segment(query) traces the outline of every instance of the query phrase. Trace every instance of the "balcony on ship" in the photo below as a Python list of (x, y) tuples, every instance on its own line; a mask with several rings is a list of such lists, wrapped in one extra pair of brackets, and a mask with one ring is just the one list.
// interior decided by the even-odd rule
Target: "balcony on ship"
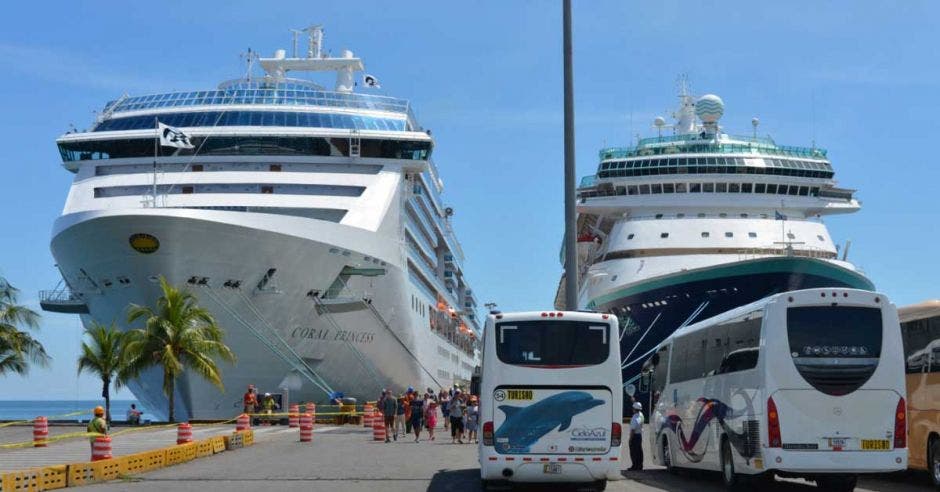
[(70, 314), (88, 314), (89, 310), (87, 304), (80, 294), (74, 292), (66, 285), (62, 281), (53, 290), (43, 290), (39, 291), (40, 306), (43, 311)]

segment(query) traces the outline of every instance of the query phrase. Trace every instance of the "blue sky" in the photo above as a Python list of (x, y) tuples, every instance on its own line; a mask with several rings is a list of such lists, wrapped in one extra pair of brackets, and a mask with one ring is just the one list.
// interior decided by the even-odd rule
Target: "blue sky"
[[(466, 271), (482, 301), (494, 300), (505, 310), (549, 307), (552, 302), (560, 269), (558, 253), (563, 228), (561, 6), (549, 1), (475, 2), (321, 2), (167, 2), (141, 9), (128, 2), (20, 2), (6, 7), (0, 22), (0, 127), (5, 141), (0, 184), (0, 273), (23, 290), (23, 301), (36, 305), (37, 292), (59, 281), (48, 247), (51, 224), (60, 212), (73, 175), (61, 168), (54, 140), (72, 124), (85, 129), (104, 103), (121, 95), (210, 88), (245, 71), (238, 55), (249, 47), (267, 55), (290, 44), (289, 29), (316, 22), (325, 24), (327, 49), (352, 48), (381, 81), (385, 93), (411, 100), (423, 125), (432, 129), (437, 142), (434, 156), (446, 183), (445, 201), (456, 209), (455, 224), (467, 255)], [(749, 133), (751, 117), (761, 118), (761, 130), (783, 144), (827, 147), (840, 185), (859, 190), (862, 212), (826, 220), (837, 243), (852, 239), (851, 257), (898, 305), (939, 297), (937, 171), (932, 143), (940, 133), (938, 97), (940, 62), (936, 41), (940, 2), (674, 2), (574, 1), (575, 80), (578, 175), (593, 174), (599, 147), (630, 144), (631, 134), (651, 135), (652, 117), (669, 114), (674, 105), (676, 74), (689, 73), (695, 93), (715, 92), (725, 100), (724, 127), (734, 133)], [(29, 377), (0, 377), (4, 399), (94, 398), (100, 392), (96, 380), (74, 374), (81, 331), (77, 317), (45, 314), (39, 336), (55, 359), (48, 369), (34, 368)]]

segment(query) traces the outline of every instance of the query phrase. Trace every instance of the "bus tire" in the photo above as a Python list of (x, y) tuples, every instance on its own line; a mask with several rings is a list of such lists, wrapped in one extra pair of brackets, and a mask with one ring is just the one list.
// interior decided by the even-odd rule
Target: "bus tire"
[(935, 487), (940, 487), (940, 438), (934, 436), (930, 441), (928, 452), (928, 468), (930, 472), (932, 482)]
[(594, 483), (592, 489), (593, 490), (597, 492), (602, 492), (606, 490), (607, 484), (608, 483), (606, 479), (602, 480), (599, 480)]
[(678, 471), (676, 467), (674, 466), (671, 451), (669, 444), (668, 436), (664, 435), (661, 441), (660, 450), (661, 456), (661, 460), (663, 465), (669, 473), (673, 474), (677, 474)]
[(723, 438), (721, 442), (721, 473), (723, 482), (726, 488), (730, 491), (739, 491), (744, 488), (744, 477), (736, 473), (734, 466), (733, 453), (731, 446), (727, 438)]
[(857, 476), (851, 475), (836, 475), (836, 476), (817, 477), (816, 481), (818, 488), (829, 492), (852, 492), (855, 488), (857, 484)]
[(484, 479), (481, 479), (480, 483), (481, 485), (481, 490), (486, 491), (492, 490), (494, 486), (494, 485), (493, 481)]

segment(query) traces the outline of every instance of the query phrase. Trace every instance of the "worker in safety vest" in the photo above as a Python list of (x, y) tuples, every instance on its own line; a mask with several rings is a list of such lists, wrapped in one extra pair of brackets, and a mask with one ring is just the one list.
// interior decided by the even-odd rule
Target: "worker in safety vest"
[(243, 396), (243, 412), (248, 414), (255, 413), (258, 404), (257, 395), (254, 385), (248, 385), (248, 389)]
[[(104, 435), (108, 434), (108, 426), (104, 417), (105, 411), (103, 407), (97, 406), (94, 410), (94, 418), (89, 423), (87, 427), (87, 432), (90, 433), (102, 434)], [(93, 447), (96, 438), (100, 436), (94, 435), (96, 436), (90, 436), (90, 442)]]

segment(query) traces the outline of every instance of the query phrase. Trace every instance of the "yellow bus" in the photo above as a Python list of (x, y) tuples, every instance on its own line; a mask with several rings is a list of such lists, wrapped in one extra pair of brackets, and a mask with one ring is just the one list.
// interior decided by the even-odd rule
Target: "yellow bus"
[(906, 377), (909, 424), (908, 435), (909, 465), (910, 469), (928, 470), (935, 486), (940, 487), (940, 300), (931, 300), (898, 309), (901, 326), (906, 362)]

